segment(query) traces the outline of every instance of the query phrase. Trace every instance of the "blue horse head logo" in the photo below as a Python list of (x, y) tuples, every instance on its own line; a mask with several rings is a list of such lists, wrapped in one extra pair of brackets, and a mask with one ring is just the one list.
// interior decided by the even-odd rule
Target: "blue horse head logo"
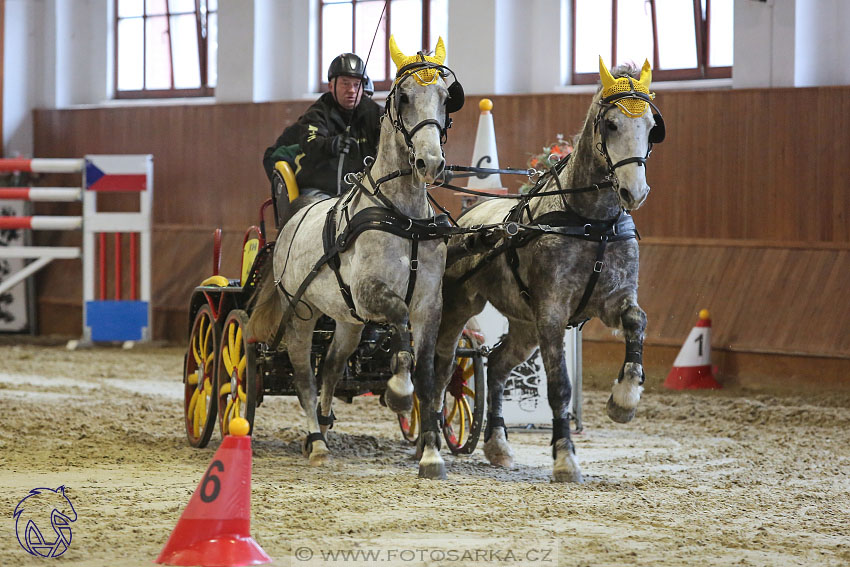
[[(35, 488), (17, 504), (13, 515), (16, 522), (16, 535), (21, 546), (30, 554), (42, 557), (59, 557), (66, 551), (71, 543), (72, 535), (70, 523), (76, 521), (77, 514), (71, 502), (65, 494), (65, 487), (61, 486), (56, 489), (42, 488)], [(48, 522), (54, 533), (43, 532), (38, 526), (46, 527)]]

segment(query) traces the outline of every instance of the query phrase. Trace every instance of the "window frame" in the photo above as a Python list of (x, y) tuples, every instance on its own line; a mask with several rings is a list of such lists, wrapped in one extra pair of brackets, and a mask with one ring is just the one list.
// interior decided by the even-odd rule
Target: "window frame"
[[(196, 88), (174, 88), (174, 60), (171, 39), (171, 15), (187, 15), (191, 12), (171, 12), (169, 1), (165, 1), (165, 14), (148, 14), (147, 1), (143, 2), (143, 16), (119, 17), (119, 0), (113, 0), (114, 17), (113, 28), (114, 45), (113, 54), (114, 63), (113, 84), (115, 99), (144, 99), (206, 97), (215, 96), (215, 87), (208, 86), (209, 70), (208, 54), (209, 50), (209, 35), (204, 35), (204, 31), (201, 13), (201, 3), (205, 3), (207, 8), (206, 13), (208, 19), (210, 13), (218, 14), (218, 9), (209, 11), (208, 0), (195, 0), (194, 5), (195, 24), (198, 46), (200, 80), (201, 86)], [(143, 87), (139, 90), (119, 90), (118, 85), (119, 65), (118, 61), (119, 39), (118, 33), (119, 23), (122, 20), (142, 18), (142, 59)], [(170, 77), (171, 89), (145, 89), (147, 79), (146, 75), (147, 41), (147, 19), (151, 17), (164, 17), (166, 24), (166, 32), (169, 36), (168, 51), (171, 62), (170, 69)]]
[[(701, 0), (692, 0), (694, 17), (695, 37), (697, 57), (697, 66), (693, 68), (679, 69), (660, 69), (659, 59), (656, 6), (655, 0), (646, 0), (649, 4), (651, 9), (653, 53), (652, 69), (653, 80), (667, 80), (671, 81), (731, 78), (732, 74), (732, 66), (711, 66), (709, 60), (710, 20), (712, 0), (706, 0), (706, 12), (704, 20), (702, 14)], [(577, 10), (576, 1), (572, 0), (572, 25), (571, 29), (572, 55), (572, 63), (571, 78), (572, 84), (594, 84), (598, 79), (598, 73), (576, 73), (576, 16)], [(618, 0), (610, 0), (612, 7), (612, 26), (611, 53), (616, 55), (617, 41), (617, 6)]]
[[(317, 0), (319, 18), (318, 33), (318, 56), (317, 61), (319, 82), (317, 92), (323, 92), (329, 90), (329, 83), (326, 79), (327, 69), (322, 69), (323, 53), (323, 8), (326, 3), (352, 3), (352, 53), (357, 40), (356, 34), (357, 14), (356, 6), (358, 2), (365, 2), (371, 0), (346, 0), (342, 2), (331, 0)], [(431, 21), (430, 23), (430, 0), (420, 0), (422, 5), (422, 32), (421, 41), (422, 49), (429, 49)], [(387, 79), (380, 81), (373, 81), (376, 91), (389, 91), (393, 81), (393, 75), (390, 71), (392, 63), (389, 51), (389, 46), (384, 44), (385, 58), (384, 75)], [(387, 38), (389, 38), (389, 31), (391, 27), (392, 8), (393, 0), (390, 0), (387, 4), (385, 13), (381, 23), (387, 31)], [(367, 54), (363, 54), (364, 61)], [(372, 46), (374, 50), (378, 46)]]

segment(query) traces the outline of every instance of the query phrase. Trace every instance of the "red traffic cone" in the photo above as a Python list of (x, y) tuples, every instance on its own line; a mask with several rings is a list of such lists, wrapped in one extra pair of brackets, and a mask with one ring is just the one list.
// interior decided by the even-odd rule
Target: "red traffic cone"
[(711, 345), (711, 323), (709, 311), (704, 309), (699, 312), (699, 319), (677, 356), (664, 384), (666, 388), (678, 390), (687, 389), (717, 389), (722, 387), (713, 375), (710, 361)]
[(231, 435), (227, 435), (216, 452), (210, 465), (200, 482), (156, 562), (161, 564), (187, 566), (198, 565), (214, 567), (254, 565), (267, 563), (272, 560), (253, 539), (250, 534), (250, 488), (252, 457), (248, 421), (236, 417), (230, 424)]

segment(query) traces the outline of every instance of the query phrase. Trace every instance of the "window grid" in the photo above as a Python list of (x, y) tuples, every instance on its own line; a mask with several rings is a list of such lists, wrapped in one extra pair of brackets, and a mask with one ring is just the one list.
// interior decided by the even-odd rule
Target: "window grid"
[[(350, 51), (353, 52), (358, 39), (356, 34), (357, 22), (357, 3), (373, 2), (377, 0), (318, 0), (319, 6), (318, 60), (319, 70), (319, 91), (327, 90), (328, 86), (327, 77), (327, 69), (322, 69), (323, 55), (323, 32), (324, 6), (331, 4), (352, 4), (352, 42)], [(388, 41), (390, 36), (389, 32), (392, 28), (392, 0), (387, 3), (385, 12), (380, 24), (384, 29), (387, 40), (382, 47), (376, 43), (372, 48), (372, 54), (377, 49), (385, 49), (384, 66), (384, 75), (387, 79), (379, 81), (373, 81), (376, 90), (389, 90), (392, 83), (391, 67), (392, 63), (389, 53)], [(422, 18), (421, 49), (432, 49), (434, 46), (428, 46), (430, 35), (430, 0), (422, 0)], [(357, 53), (365, 63), (368, 53)], [(368, 40), (370, 44), (375, 27), (370, 26), (371, 30)]]
[[(711, 66), (708, 55), (709, 49), (711, 4), (713, 0), (705, 0), (706, 12), (703, 19), (701, 0), (692, 0), (693, 6), (694, 22), (697, 57), (697, 66), (693, 68), (673, 69), (661, 69), (659, 61), (658, 36), (658, 20), (655, 0), (646, 0), (650, 7), (652, 19), (653, 51), (652, 61), (653, 73), (653, 80), (680, 80), (726, 78), (731, 78), (732, 66)], [(594, 84), (598, 79), (598, 73), (576, 73), (576, 19), (577, 9), (575, 0), (572, 3), (572, 47), (573, 59), (572, 84)], [(612, 6), (611, 39), (611, 54), (617, 54), (617, 35), (618, 23), (617, 12), (618, 4), (617, 0), (610, 0)], [(608, 64), (612, 65), (617, 64), (606, 57), (602, 54)], [(641, 61), (634, 62), (640, 66)]]
[[(121, 0), (114, 0), (115, 17), (114, 26), (115, 47), (114, 68), (114, 77), (115, 99), (124, 99), (190, 97), (214, 96), (215, 88), (208, 85), (208, 66), (209, 38), (207, 32), (207, 22), (211, 16), (217, 13), (216, 9), (209, 10), (209, 0), (194, 0), (194, 11), (171, 11), (171, 3), (167, 0), (162, 0), (165, 7), (164, 12), (153, 12), (149, 10), (150, 0), (143, 0), (142, 15), (119, 17)], [(174, 57), (172, 52), (171, 29), (171, 16), (189, 15), (194, 14), (197, 37), (199, 70), (201, 88), (174, 88)], [(119, 59), (118, 55), (119, 45), (118, 36), (119, 22), (123, 20), (135, 20), (142, 19), (142, 65), (143, 87), (139, 90), (118, 90)], [(170, 85), (169, 89), (147, 89), (147, 20), (152, 17), (164, 17), (166, 27)]]

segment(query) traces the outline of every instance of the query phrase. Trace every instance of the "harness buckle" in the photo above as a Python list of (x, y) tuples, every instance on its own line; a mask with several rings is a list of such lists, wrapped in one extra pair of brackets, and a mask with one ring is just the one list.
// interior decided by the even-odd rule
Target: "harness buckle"
[(418, 259), (414, 259), (410, 261), (410, 270), (413, 271), (417, 271), (418, 269), (419, 261)]
[(590, 236), (591, 223), (590, 225), (589, 223), (584, 225), (584, 235), (586, 236)]
[(602, 270), (604, 265), (604, 261), (597, 261), (594, 266), (593, 271), (599, 274)]

